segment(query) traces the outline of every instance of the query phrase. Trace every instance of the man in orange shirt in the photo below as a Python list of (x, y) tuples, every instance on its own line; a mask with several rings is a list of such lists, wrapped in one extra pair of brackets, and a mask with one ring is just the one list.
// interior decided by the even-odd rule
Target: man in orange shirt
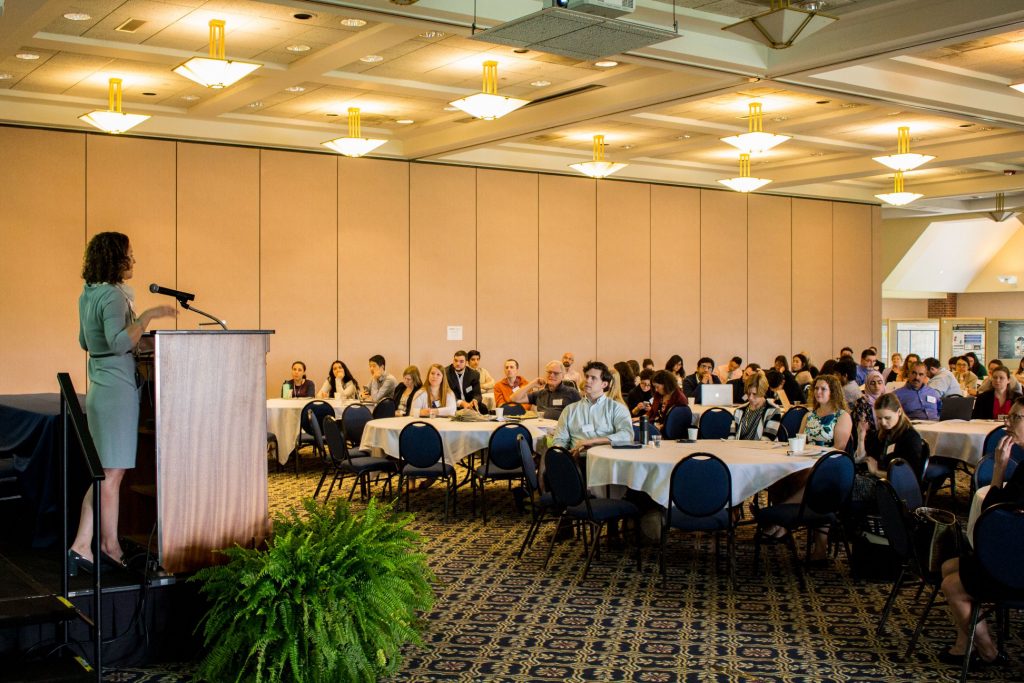
[(494, 385), (494, 393), (495, 407), (499, 407), (511, 402), (512, 395), (520, 388), (528, 384), (528, 381), (519, 375), (519, 363), (514, 359), (507, 359), (504, 365), (504, 369), (505, 377)]

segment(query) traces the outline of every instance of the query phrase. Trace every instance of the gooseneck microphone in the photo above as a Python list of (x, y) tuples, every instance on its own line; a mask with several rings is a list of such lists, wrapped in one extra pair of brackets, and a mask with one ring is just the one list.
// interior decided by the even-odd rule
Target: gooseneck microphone
[(195, 298), (195, 294), (180, 291), (173, 289), (163, 287), (153, 283), (148, 287), (151, 293), (171, 296), (183, 303), (194, 300)]

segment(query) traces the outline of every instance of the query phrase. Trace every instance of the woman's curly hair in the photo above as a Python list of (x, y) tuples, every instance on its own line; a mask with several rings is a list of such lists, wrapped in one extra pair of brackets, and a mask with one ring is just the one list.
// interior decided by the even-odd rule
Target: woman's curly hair
[(116, 284), (123, 281), (123, 274), (131, 266), (129, 254), (129, 240), (127, 236), (118, 232), (103, 232), (95, 235), (89, 242), (86, 248), (83, 265), (82, 276), (87, 284), (102, 283), (109, 283)]

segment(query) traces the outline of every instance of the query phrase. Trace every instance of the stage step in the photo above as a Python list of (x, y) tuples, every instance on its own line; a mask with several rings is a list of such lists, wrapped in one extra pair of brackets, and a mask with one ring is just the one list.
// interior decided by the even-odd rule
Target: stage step
[(74, 620), (79, 616), (77, 609), (69, 602), (56, 595), (39, 596), (16, 598), (0, 600), (0, 628), (5, 628), (47, 623), (57, 623)]
[(10, 666), (5, 665), (2, 676), (3, 680), (12, 683), (30, 683), (46, 681), (56, 683), (64, 683), (96, 681), (96, 674), (87, 663), (77, 658), (62, 658), (35, 662), (14, 664)]

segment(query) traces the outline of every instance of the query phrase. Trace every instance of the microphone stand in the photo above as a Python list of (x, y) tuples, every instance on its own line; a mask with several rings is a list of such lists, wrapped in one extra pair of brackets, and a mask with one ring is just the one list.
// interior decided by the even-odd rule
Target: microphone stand
[(221, 326), (222, 329), (226, 331), (228, 329), (224, 321), (215, 317), (208, 313), (189, 304), (188, 300), (182, 299), (178, 299), (178, 302), (184, 309), (189, 310), (207, 317), (215, 323)]

